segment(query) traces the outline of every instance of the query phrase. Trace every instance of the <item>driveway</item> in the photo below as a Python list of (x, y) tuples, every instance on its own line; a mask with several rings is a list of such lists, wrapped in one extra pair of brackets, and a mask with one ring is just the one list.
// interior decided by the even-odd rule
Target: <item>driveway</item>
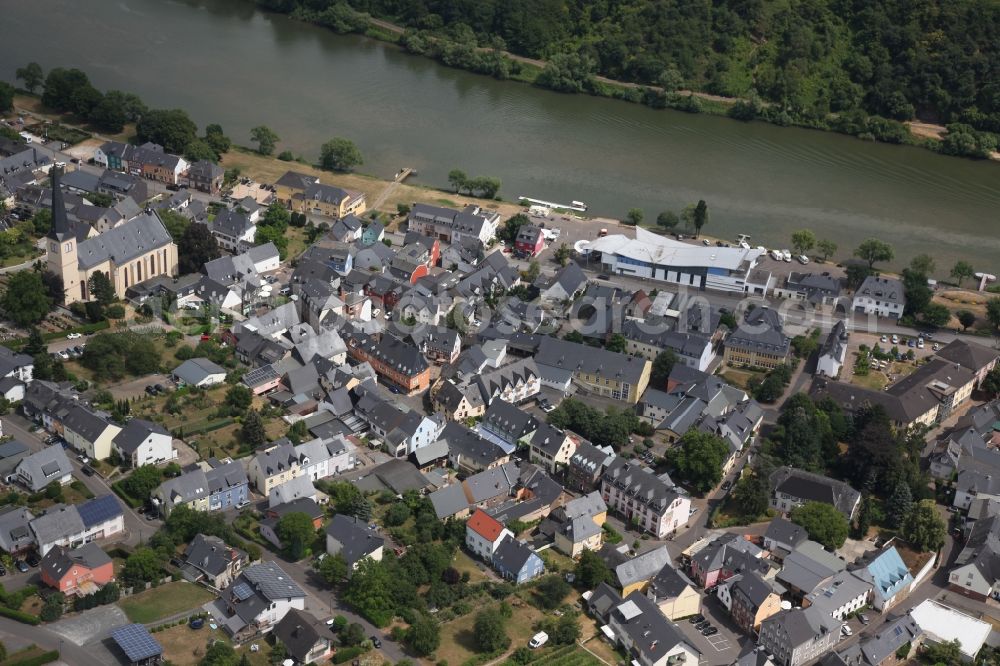
[(145, 375), (140, 378), (108, 387), (109, 391), (116, 400), (121, 399), (129, 399), (135, 397), (141, 397), (145, 396), (145, 388), (151, 385), (160, 384), (169, 389), (172, 385), (166, 375), (162, 374)]
[(112, 604), (85, 611), (72, 618), (61, 620), (48, 625), (48, 629), (76, 645), (81, 646), (96, 640), (102, 640), (108, 636), (112, 630), (130, 622), (125, 614), (117, 605)]
[(703, 594), (701, 615), (720, 631), (713, 636), (706, 637), (693, 625), (685, 619), (678, 622), (677, 625), (686, 640), (702, 653), (701, 663), (712, 666), (720, 666), (732, 663), (741, 651), (741, 642), (751, 640), (742, 634), (731, 621), (726, 610), (713, 594)]

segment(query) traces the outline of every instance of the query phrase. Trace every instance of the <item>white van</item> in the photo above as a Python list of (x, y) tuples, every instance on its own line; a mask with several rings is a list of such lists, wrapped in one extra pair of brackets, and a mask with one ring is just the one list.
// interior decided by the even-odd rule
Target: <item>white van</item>
[(538, 633), (532, 637), (528, 644), (529, 648), (535, 649), (540, 647), (546, 643), (549, 638), (546, 632), (543, 631)]

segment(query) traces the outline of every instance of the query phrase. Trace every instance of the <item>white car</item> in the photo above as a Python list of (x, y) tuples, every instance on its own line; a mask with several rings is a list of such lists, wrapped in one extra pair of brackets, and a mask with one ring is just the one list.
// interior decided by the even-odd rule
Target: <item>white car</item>
[(373, 309), (371, 314), (373, 318), (378, 318), (381, 314), (381, 310), (377, 308)]
[(845, 636), (850, 636), (854, 633), (853, 632), (848, 624), (843, 624), (841, 629), (841, 633)]
[(529, 648), (535, 649), (540, 647), (547, 642), (549, 637), (545, 631), (538, 633), (532, 637), (528, 644)]
[(72, 332), (68, 334), (67, 334), (66, 338), (71, 340), (78, 339), (83, 336), (82, 335), (82, 334), (78, 332)]
[(64, 350), (57, 352), (57, 356), (62, 360), (68, 360), (70, 359), (70, 355), (68, 351)]
[(925, 347), (925, 343), (923, 338), (918, 338), (917, 343), (917, 348), (922, 349)]
[(899, 336), (895, 334), (892, 337), (892, 343), (895, 345), (899, 344), (900, 340)]
[(806, 255), (799, 255), (797, 258), (798, 262), (804, 265), (805, 265), (809, 264), (810, 260), (809, 259)]
[(783, 261), (783, 256), (780, 250), (775, 249), (770, 251), (770, 255), (774, 260), (779, 261)]
[(780, 252), (782, 252), (782, 257), (783, 261), (787, 262), (791, 262), (792, 261), (792, 257), (791, 253), (788, 249), (784, 249)]

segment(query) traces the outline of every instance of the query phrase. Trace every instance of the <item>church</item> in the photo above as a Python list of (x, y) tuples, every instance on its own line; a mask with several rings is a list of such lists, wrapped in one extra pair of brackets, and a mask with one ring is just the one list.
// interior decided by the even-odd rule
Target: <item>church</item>
[(51, 169), (52, 187), (52, 228), (48, 235), (47, 269), (63, 278), (64, 304), (90, 300), (88, 282), (93, 273), (102, 272), (108, 276), (117, 296), (123, 298), (127, 289), (134, 284), (162, 275), (176, 276), (178, 271), (177, 249), (164, 225), (154, 213), (145, 212), (133, 219), (98, 234), (94, 228), (85, 223), (69, 224), (61, 185), (62, 168)]

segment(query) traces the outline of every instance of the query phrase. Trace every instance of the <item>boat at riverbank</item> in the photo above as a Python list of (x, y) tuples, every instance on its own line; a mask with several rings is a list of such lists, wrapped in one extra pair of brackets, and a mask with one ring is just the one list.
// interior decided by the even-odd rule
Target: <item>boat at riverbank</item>
[(584, 202), (575, 200), (570, 204), (562, 204), (533, 198), (524, 196), (519, 196), (517, 201), (542, 206), (554, 210), (565, 210), (579, 212), (586, 212), (588, 207)]

